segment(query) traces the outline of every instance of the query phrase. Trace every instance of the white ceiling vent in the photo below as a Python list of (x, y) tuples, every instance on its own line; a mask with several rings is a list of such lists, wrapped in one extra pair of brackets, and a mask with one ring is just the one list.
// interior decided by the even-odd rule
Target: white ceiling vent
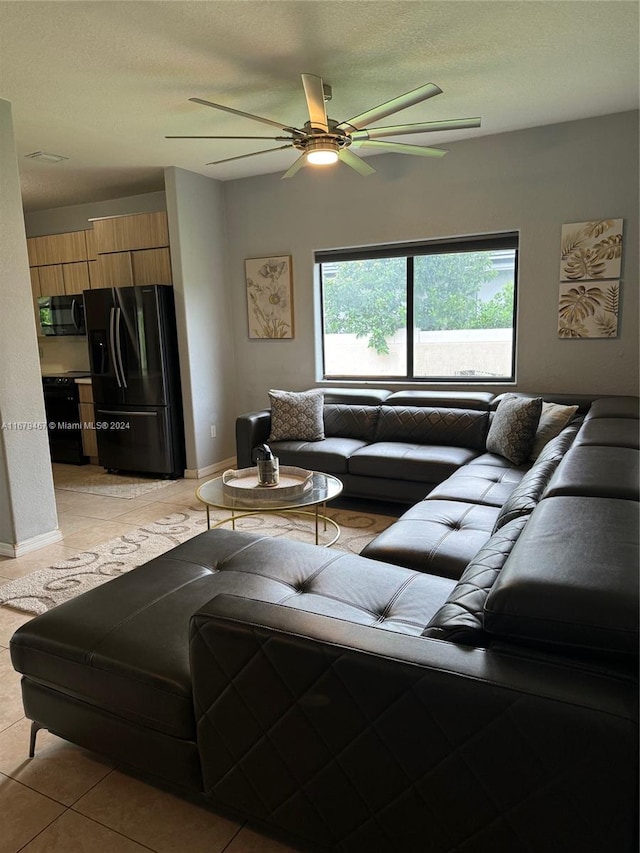
[(38, 151), (25, 155), (25, 158), (35, 160), (41, 160), (50, 163), (58, 163), (69, 159), (68, 157), (42, 151)]

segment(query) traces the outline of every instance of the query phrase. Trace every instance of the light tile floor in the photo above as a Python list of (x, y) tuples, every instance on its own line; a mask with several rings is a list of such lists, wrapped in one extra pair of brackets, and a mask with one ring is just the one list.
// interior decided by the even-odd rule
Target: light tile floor
[[(12, 668), (8, 650), (11, 634), (31, 616), (0, 606), (0, 840), (0, 853), (155, 853), (293, 853), (295, 849), (239, 823), (128, 776), (109, 761), (43, 731), (38, 734), (36, 756), (28, 759), (29, 722), (23, 716), (18, 674)], [(132, 500), (56, 490), (59, 524), (64, 536), (63, 541), (16, 559), (0, 557), (0, 584), (56, 562), (187, 506), (196, 505), (195, 490), (202, 481), (182, 480)]]

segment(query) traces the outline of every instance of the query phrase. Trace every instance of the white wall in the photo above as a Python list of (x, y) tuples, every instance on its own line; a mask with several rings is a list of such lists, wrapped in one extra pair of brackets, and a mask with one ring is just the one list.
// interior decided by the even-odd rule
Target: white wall
[[(638, 393), (638, 113), (631, 112), (442, 145), (451, 153), (437, 161), (398, 155), (379, 155), (368, 160), (378, 172), (365, 179), (341, 164), (324, 171), (304, 168), (293, 179), (281, 180), (277, 174), (225, 183), (230, 296), (232, 302), (238, 384), (238, 405), (241, 412), (266, 406), (269, 387), (300, 389), (318, 384), (313, 349), (317, 346), (313, 274), (313, 250), (504, 231), (520, 230), (517, 388), (524, 390), (588, 393)], [(624, 218), (623, 306), (618, 339), (559, 340), (557, 336), (560, 225), (600, 218)], [(248, 340), (244, 280), (244, 258), (292, 254), (296, 337), (291, 341)], [(479, 388), (474, 384), (439, 387)], [(488, 390), (505, 390), (494, 385), (485, 385)]]
[(46, 424), (40, 373), (34, 313), (32, 303), (28, 261), (10, 103), (0, 99), (0, 267), (0, 362), (0, 446), (0, 553), (12, 556), (40, 544), (59, 539), (47, 434), (46, 429), (10, 428), (12, 424)]
[[(166, 169), (165, 179), (180, 352), (181, 374), (185, 404), (185, 420), (187, 467), (190, 473), (206, 473), (224, 460), (228, 463), (235, 454), (236, 376), (226, 271), (226, 241), (223, 187), (220, 182), (176, 167)], [(211, 426), (216, 427), (217, 437), (211, 437)]]

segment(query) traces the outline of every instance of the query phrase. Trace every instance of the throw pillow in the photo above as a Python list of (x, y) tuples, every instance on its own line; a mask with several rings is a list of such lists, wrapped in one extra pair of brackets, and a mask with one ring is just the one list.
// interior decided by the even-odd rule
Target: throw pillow
[(499, 404), (494, 415), (487, 437), (486, 444), (487, 451), (501, 455), (516, 465), (520, 465), (528, 459), (536, 432), (542, 408), (542, 398), (528, 398), (507, 394)]
[(532, 446), (530, 457), (531, 461), (535, 461), (544, 447), (549, 441), (557, 436), (571, 421), (578, 410), (578, 405), (568, 406), (545, 402), (543, 402), (541, 415)]
[(288, 440), (318, 441), (324, 439), (323, 404), (325, 398), (321, 389), (313, 389), (305, 392), (293, 392), (278, 390), (269, 390), (269, 396), (271, 403), (271, 430), (268, 441), (272, 442)]

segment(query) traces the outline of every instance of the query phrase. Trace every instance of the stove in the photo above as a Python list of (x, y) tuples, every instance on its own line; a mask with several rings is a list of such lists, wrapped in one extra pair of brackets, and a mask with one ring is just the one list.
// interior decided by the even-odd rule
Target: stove
[(63, 374), (43, 375), (42, 380), (51, 458), (53, 462), (81, 465), (89, 463), (89, 458), (84, 453), (82, 442), (82, 427), (79, 408), (79, 389), (75, 379), (81, 376), (89, 376), (89, 372), (71, 371)]

